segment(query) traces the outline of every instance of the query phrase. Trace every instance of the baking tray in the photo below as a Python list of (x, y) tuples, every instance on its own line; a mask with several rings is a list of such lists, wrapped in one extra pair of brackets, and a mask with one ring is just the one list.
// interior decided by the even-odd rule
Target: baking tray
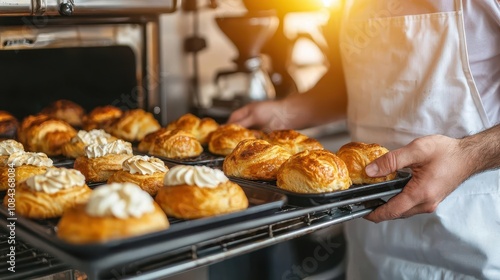
[(195, 157), (186, 158), (178, 159), (164, 157), (156, 155), (151, 155), (147, 153), (141, 152), (134, 148), (134, 154), (139, 155), (144, 155), (153, 156), (162, 160), (168, 162), (175, 164), (184, 165), (204, 165), (208, 166), (213, 167), (221, 166), (225, 158), (224, 156), (216, 155), (204, 150), (199, 156)]
[(269, 181), (249, 180), (231, 177), (231, 180), (239, 183), (243, 183), (259, 187), (286, 195), (288, 199), (288, 204), (296, 206), (306, 207), (327, 204), (339, 201), (373, 194), (398, 189), (402, 189), (408, 182), (411, 178), (411, 172), (400, 170), (394, 180), (372, 184), (356, 185), (352, 185), (349, 189), (345, 190), (332, 192), (313, 194), (298, 193), (278, 188), (275, 181)]

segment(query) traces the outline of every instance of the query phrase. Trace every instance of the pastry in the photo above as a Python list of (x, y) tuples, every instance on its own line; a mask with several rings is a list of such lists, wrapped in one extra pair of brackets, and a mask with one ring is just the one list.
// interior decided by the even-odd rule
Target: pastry
[(83, 117), (83, 124), (82, 129), (89, 131), (95, 129), (102, 129), (107, 130), (113, 122), (120, 118), (123, 114), (123, 111), (119, 108), (111, 105), (102, 106), (96, 107), (93, 110)]
[(155, 132), (146, 135), (143, 140), (138, 144), (138, 151), (152, 155), (175, 159), (187, 158), (199, 156), (203, 152), (203, 148), (200, 142), (190, 133), (186, 131), (176, 129), (174, 130), (168, 130), (167, 128), (163, 128)]
[(386, 176), (380, 177), (368, 177), (365, 172), (365, 167), (371, 162), (389, 151), (388, 149), (378, 144), (369, 144), (358, 142), (351, 142), (344, 145), (338, 150), (337, 155), (346, 163), (351, 179), (354, 184), (370, 184), (393, 180), (396, 176), (398, 172), (394, 172)]
[(14, 139), (16, 137), (19, 124), (18, 120), (11, 114), (9, 112), (0, 110), (0, 138)]
[(7, 162), (10, 155), (16, 152), (24, 152), (24, 148), (22, 144), (19, 142), (15, 140), (9, 139), (5, 140), (0, 141), (0, 167), (7, 166)]
[(163, 161), (157, 158), (146, 156), (141, 156), (137, 155), (125, 160), (122, 165), (122, 170), (117, 171), (108, 179), (107, 183), (120, 182), (129, 182), (137, 185), (152, 196), (155, 196), (159, 188), (163, 186), (163, 180), (168, 169)]
[(9, 178), (15, 178), (15, 185), (19, 185), (20, 183), (24, 181), (28, 178), (34, 175), (46, 173), (47, 169), (53, 167), (53, 162), (47, 155), (43, 153), (39, 153), (19, 151), (20, 152), (15, 152), (10, 155), (7, 161), (7, 165), (0, 167), (0, 190), (5, 190), (9, 188)]
[(352, 184), (346, 165), (343, 161), (332, 152), (325, 150), (306, 150), (290, 157), (280, 168), (277, 175), (277, 186), (282, 189), (298, 193), (321, 193), (337, 191), (348, 189)]
[(185, 114), (175, 121), (168, 124), (167, 129), (169, 130), (178, 129), (183, 130), (189, 132), (202, 144), (206, 144), (208, 141), (208, 137), (210, 133), (217, 129), (219, 125), (214, 119), (210, 118), (204, 118), (200, 119), (192, 114)]
[(224, 175), (222, 171), (205, 166), (196, 166), (178, 165), (171, 168), (164, 177), (164, 187), (160, 188), (155, 198), (155, 200), (165, 212), (167, 216), (171, 216), (183, 219), (194, 219), (218, 215), (243, 210), (248, 207), (248, 200), (242, 188), (237, 184), (231, 181)]
[(151, 113), (147, 112), (142, 109), (132, 109), (134, 110), (125, 111), (123, 115), (109, 126), (108, 132), (114, 136), (127, 141), (132, 142), (141, 141), (144, 137), (144, 136), (161, 128), (161, 126)]
[(111, 184), (101, 185), (93, 190), (87, 202), (70, 209), (63, 214), (57, 225), (57, 236), (68, 243), (79, 244), (100, 243), (108, 241), (133, 237), (164, 230), (170, 226), (166, 215), (154, 201), (152, 197), (137, 186), (131, 183), (113, 183)]
[(118, 139), (119, 140), (104, 144), (100, 144), (96, 143), (86, 146), (85, 151), (85, 155), (75, 159), (74, 168), (82, 172), (88, 182), (106, 182), (113, 173), (122, 169), (122, 165), (124, 161), (132, 156), (132, 147), (131, 143)]
[[(15, 206), (16, 214), (26, 217), (36, 219), (44, 219), (60, 217), (66, 210), (78, 204), (86, 202), (92, 190), (86, 185), (84, 176), (78, 171), (73, 169), (59, 168), (49, 168), (46, 172), (41, 174), (32, 176), (18, 186), (15, 193)], [(5, 195), (4, 204), (7, 207), (9, 203), (12, 203), (12, 198)]]
[(227, 125), (222, 125), (216, 130), (211, 133), (209, 137), (208, 148), (211, 153), (224, 156), (228, 155), (236, 146), (240, 141), (247, 139), (256, 139), (255, 134), (250, 130), (240, 125), (236, 124), (225, 124)]
[(288, 151), (278, 145), (274, 145), (264, 140), (256, 139), (248, 139), (246, 140), (242, 140), (229, 155), (225, 157), (223, 164), (223, 170), (226, 175), (229, 176), (253, 180), (276, 180), (277, 172), (279, 168), (291, 155)]
[(77, 132), (73, 127), (64, 121), (51, 118), (46, 115), (37, 115), (35, 116), (29, 116), (25, 118), (21, 124), (20, 131), (18, 132), (19, 140), (24, 146), (27, 151), (36, 152), (42, 152), (50, 156), (62, 155), (62, 146), (73, 138)]
[(295, 130), (277, 130), (268, 133), (265, 137), (265, 139), (272, 144), (281, 146), (287, 150), (292, 154), (296, 154), (305, 150), (320, 150), (324, 148), (320, 142), (315, 139), (309, 137)]
[(61, 149), (64, 156), (71, 158), (76, 158), (84, 155), (86, 146), (94, 143), (101, 144), (105, 144), (113, 141), (117, 139), (101, 129), (94, 129), (89, 131), (81, 130), (68, 142), (63, 145)]
[(62, 120), (71, 125), (75, 127), (82, 127), (82, 120), (85, 114), (85, 110), (81, 106), (74, 102), (69, 100), (62, 99), (53, 102), (46, 107), (42, 109), (40, 113), (46, 115), (50, 116), (52, 118)]

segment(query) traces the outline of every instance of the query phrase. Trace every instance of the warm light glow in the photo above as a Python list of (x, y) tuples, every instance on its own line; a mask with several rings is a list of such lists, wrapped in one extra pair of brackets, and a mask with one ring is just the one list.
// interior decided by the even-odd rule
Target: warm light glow
[(323, 4), (323, 6), (329, 9), (334, 8), (336, 8), (340, 6), (340, 4), (341, 0), (321, 0)]

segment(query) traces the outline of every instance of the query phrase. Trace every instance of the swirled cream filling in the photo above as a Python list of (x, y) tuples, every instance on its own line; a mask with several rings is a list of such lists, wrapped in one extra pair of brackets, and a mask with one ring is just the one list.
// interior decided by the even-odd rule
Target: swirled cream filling
[(13, 165), (14, 167), (18, 167), (23, 165), (44, 166), (49, 167), (53, 166), (53, 162), (45, 153), (29, 152), (16, 152), (12, 154), (8, 158), (7, 162), (9, 165)]
[(24, 148), (22, 144), (20, 142), (10, 139), (8, 139), (0, 142), (0, 156), (3, 156), (10, 155), (16, 152), (24, 152)]
[(146, 156), (137, 155), (128, 159), (123, 162), (123, 170), (131, 173), (132, 174), (136, 174), (149, 175), (153, 174), (157, 172), (166, 172), (167, 170), (163, 161), (157, 158)]
[(104, 156), (110, 154), (128, 154), (132, 155), (133, 152), (131, 143), (120, 139), (109, 143), (101, 144), (95, 143), (88, 145), (85, 149), (85, 153), (88, 158), (95, 158)]
[(80, 142), (86, 145), (89, 145), (95, 143), (100, 144), (104, 144), (108, 143), (112, 136), (101, 129), (94, 129), (89, 131), (81, 130), (71, 139), (72, 143), (76, 143)]
[(215, 169), (205, 166), (198, 166), (178, 165), (171, 168), (166, 174), (164, 178), (164, 185), (168, 186), (179, 185), (194, 185), (200, 187), (213, 188), (217, 187), (220, 183), (224, 183), (229, 180), (221, 170)]
[(40, 192), (44, 192), (50, 194), (56, 193), (62, 190), (85, 185), (85, 178), (83, 174), (79, 171), (74, 169), (58, 168), (50, 168), (43, 174), (36, 175), (29, 177), (26, 181), (27, 186), (32, 190)]

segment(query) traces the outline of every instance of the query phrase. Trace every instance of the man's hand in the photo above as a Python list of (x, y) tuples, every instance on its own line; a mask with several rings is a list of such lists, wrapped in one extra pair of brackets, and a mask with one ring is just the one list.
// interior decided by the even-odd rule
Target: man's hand
[(286, 106), (283, 102), (277, 101), (262, 101), (251, 103), (234, 111), (230, 116), (227, 123), (234, 123), (239, 124), (245, 127), (265, 130), (270, 131), (284, 129), (288, 129), (293, 126), (292, 122), (297, 116), (289, 110), (290, 108)]

